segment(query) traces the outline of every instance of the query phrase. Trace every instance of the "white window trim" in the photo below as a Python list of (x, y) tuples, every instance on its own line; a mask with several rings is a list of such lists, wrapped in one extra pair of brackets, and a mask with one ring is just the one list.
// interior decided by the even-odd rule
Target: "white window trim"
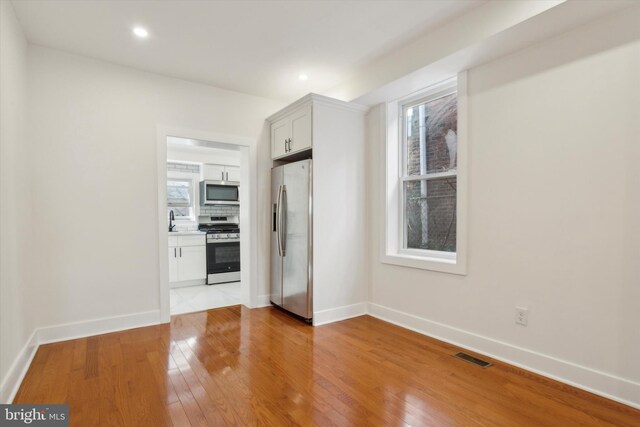
[[(460, 72), (456, 78), (449, 79), (403, 98), (389, 102), (380, 110), (380, 134), (383, 139), (381, 161), (382, 178), (381, 187), (385, 192), (381, 198), (384, 221), (382, 229), (380, 261), (383, 263), (461, 275), (467, 275), (467, 204), (468, 192), (467, 136), (468, 120), (467, 80), (466, 72)], [(457, 211), (456, 253), (403, 248), (404, 237), (402, 191), (403, 146), (401, 137), (402, 127), (399, 121), (402, 106), (416, 100), (449, 91), (457, 86), (458, 99), (457, 160), (457, 191), (456, 195)]]
[[(200, 176), (198, 173), (180, 172), (172, 171), (167, 172), (167, 180), (169, 181), (174, 180), (191, 181), (191, 192), (192, 190), (191, 198), (193, 201), (193, 217), (187, 217), (181, 216), (175, 218), (175, 221), (183, 221), (196, 222), (199, 215), (199, 193), (198, 188)], [(172, 207), (167, 206), (169, 210)]]

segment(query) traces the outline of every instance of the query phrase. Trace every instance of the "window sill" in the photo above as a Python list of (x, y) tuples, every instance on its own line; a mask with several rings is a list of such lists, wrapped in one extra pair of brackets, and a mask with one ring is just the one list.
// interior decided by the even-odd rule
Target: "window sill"
[(397, 254), (387, 254), (381, 255), (380, 262), (387, 264), (439, 272), (460, 275), (466, 275), (466, 265), (456, 259), (446, 259), (434, 257), (419, 256), (404, 254)]

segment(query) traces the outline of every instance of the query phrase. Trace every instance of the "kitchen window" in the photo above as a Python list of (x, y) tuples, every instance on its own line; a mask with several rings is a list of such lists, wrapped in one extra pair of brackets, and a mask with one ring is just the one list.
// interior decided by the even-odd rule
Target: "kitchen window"
[(179, 179), (169, 178), (167, 181), (167, 199), (168, 213), (173, 210), (176, 220), (186, 220), (195, 221), (195, 205), (193, 180), (189, 179)]
[(413, 95), (386, 104), (386, 115), (387, 128), (385, 157), (386, 179), (385, 186), (387, 194), (385, 210), (386, 216), (385, 243), (381, 257), (382, 262), (412, 267), (458, 274), (466, 274), (465, 256), (466, 234), (466, 148), (465, 144), (466, 106), (466, 77), (462, 75), (417, 92)]

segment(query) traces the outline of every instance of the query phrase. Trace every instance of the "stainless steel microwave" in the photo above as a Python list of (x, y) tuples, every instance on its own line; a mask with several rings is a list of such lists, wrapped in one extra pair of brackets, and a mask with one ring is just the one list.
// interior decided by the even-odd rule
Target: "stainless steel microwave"
[(239, 182), (225, 181), (206, 180), (200, 182), (200, 205), (239, 205)]

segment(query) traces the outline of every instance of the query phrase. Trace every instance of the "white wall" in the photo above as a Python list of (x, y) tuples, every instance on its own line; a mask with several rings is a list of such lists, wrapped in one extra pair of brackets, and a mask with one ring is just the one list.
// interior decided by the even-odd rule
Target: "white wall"
[(319, 102), (313, 105), (313, 298), (314, 324), (336, 321), (342, 317), (351, 317), (362, 314), (366, 309), (367, 286), (366, 281), (367, 268), (366, 245), (366, 192), (364, 126), (364, 117), (361, 111), (347, 111), (339, 107), (329, 106)]
[[(373, 311), (400, 322), (485, 351), (633, 403), (640, 405), (640, 275), (640, 166), (640, 117), (640, 51), (639, 8), (580, 27), (562, 36), (469, 71), (469, 158), (468, 275), (464, 277), (379, 263), (382, 188), (376, 184), (381, 183), (379, 109), (369, 112), (370, 224), (370, 299)], [(529, 327), (514, 324), (515, 305), (530, 308)]]
[[(157, 170), (156, 151), (157, 125), (220, 134), (257, 138), (265, 117), (280, 107), (281, 103), (144, 72), (36, 46), (29, 48), (29, 118), (31, 123), (29, 139), (32, 148), (34, 176), (33, 195), (41, 209), (34, 224), (34, 235), (39, 237), (32, 256), (40, 262), (34, 278), (38, 285), (39, 309), (36, 325), (44, 326), (146, 312), (153, 317), (159, 308)], [(77, 215), (74, 206), (92, 204), (89, 213)]]
[(27, 107), (26, 95), (27, 44), (10, 2), (1, 1), (0, 6), (0, 238), (0, 402), (4, 403), (10, 396), (12, 384), (21, 367), (15, 364), (34, 329), (33, 291), (29, 272), (35, 268), (27, 246), (31, 239), (31, 215), (28, 164), (28, 149), (25, 136)]
[[(240, 166), (240, 150), (232, 150), (212, 148), (199, 147), (183, 146), (183, 147), (170, 143), (167, 148), (167, 158), (171, 161), (219, 164)], [(180, 139), (170, 138), (175, 141)]]

